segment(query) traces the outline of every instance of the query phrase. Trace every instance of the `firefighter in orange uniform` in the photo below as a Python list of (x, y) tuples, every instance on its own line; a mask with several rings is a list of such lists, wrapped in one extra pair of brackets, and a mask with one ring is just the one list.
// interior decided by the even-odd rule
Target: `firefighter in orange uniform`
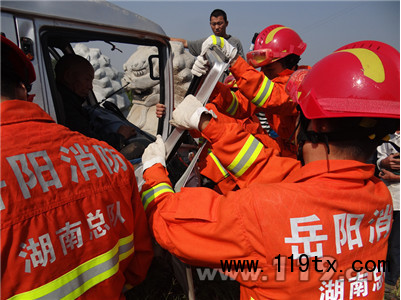
[[(221, 261), (252, 262), (258, 266), (251, 272), (231, 273), (241, 285), (241, 299), (354, 299), (360, 297), (367, 299), (382, 299), (384, 292), (384, 263), (386, 258), (387, 242), (392, 220), (392, 202), (390, 193), (383, 183), (374, 176), (375, 165), (365, 163), (385, 136), (398, 128), (400, 115), (400, 56), (398, 51), (386, 44), (375, 41), (361, 41), (344, 46), (316, 63), (299, 85), (292, 85), (290, 93), (301, 109), (296, 137), (300, 161), (274, 155), (251, 135), (232, 123), (223, 125), (192, 96), (187, 96), (173, 113), (174, 122), (188, 129), (199, 129), (212, 144), (222, 163), (252, 179), (246, 187), (223, 196), (207, 188), (184, 188), (178, 193), (174, 193), (166, 171), (162, 164), (165, 158), (165, 146), (160, 136), (143, 153), (145, 183), (141, 192), (142, 201), (153, 233), (159, 244), (185, 262), (193, 265), (221, 268)], [(250, 159), (254, 163), (248, 168)], [(276, 182), (269, 180), (273, 175)]]
[(40, 298), (55, 299), (124, 299), (123, 289), (141, 283), (145, 277), (153, 256), (151, 239), (145, 214), (140, 198), (133, 168), (127, 160), (108, 144), (82, 135), (58, 124), (35, 103), (27, 102), (27, 92), (35, 77), (33, 65), (16, 45), (1, 35), (1, 182), (1, 299), (36, 299)]
[[(190, 133), (193, 138), (199, 138), (199, 143), (201, 147), (203, 142), (208, 143), (203, 150), (199, 157), (198, 162), (199, 171), (202, 176), (206, 177), (208, 181), (203, 182), (202, 184), (206, 185), (221, 194), (225, 194), (230, 191), (234, 190), (238, 188), (235, 177), (231, 176), (229, 172), (225, 169), (217, 158), (212, 151), (212, 147), (201, 135), (197, 130), (192, 130)], [(159, 118), (164, 117), (166, 108), (164, 104), (158, 103), (156, 106), (156, 116)], [(219, 115), (222, 122), (226, 121), (229, 122), (236, 122), (236, 120), (225, 115), (220, 113), (216, 110), (217, 114)], [(206, 107), (215, 108), (213, 104), (207, 102)]]
[[(270, 126), (278, 135), (276, 140), (280, 147), (282, 156), (296, 157), (296, 148), (290, 139), (295, 127), (295, 122), (298, 115), (295, 104), (285, 91), (285, 86), (290, 76), (296, 69), (311, 68), (307, 66), (298, 66), (300, 57), (306, 48), (306, 44), (293, 29), (280, 25), (271, 25), (260, 32), (256, 39), (254, 49), (247, 54), (247, 62), (239, 56), (231, 62), (230, 70), (236, 80), (239, 92), (231, 92), (226, 85), (218, 83), (212, 96), (213, 102), (220, 111), (239, 119), (247, 119), (258, 113), (264, 113)], [(202, 57), (198, 57), (194, 67), (201, 75), (207, 69), (202, 66), (205, 62)], [(215, 39), (210, 38), (203, 43), (204, 50), (214, 43)], [(223, 47), (232, 46), (226, 41), (216, 42)], [(261, 72), (254, 69), (261, 67)]]

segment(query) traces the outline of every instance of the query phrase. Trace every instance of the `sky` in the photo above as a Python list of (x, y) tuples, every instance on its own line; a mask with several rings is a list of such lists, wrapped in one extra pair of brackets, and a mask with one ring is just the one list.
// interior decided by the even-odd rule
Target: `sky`
[(212, 32), (209, 23), (210, 14), (215, 8), (223, 9), (227, 14), (229, 24), (227, 28), (227, 33), (241, 39), (245, 54), (249, 51), (249, 47), (254, 34), (273, 24), (280, 24), (294, 29), (307, 44), (307, 49), (301, 57), (300, 64), (312, 65), (322, 58), (339, 48), (349, 43), (364, 40), (377, 40), (391, 45), (399, 51), (400, 47), (400, 1), (266, 1), (148, 1), (125, 0), (127, 1), (109, 1), (119, 6), (134, 12), (160, 25), (168, 36), (193, 40), (209, 36)]

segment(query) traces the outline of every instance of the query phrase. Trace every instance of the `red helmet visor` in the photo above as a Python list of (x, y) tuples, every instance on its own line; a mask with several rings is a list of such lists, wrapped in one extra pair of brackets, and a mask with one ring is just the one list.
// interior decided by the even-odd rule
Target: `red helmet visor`
[(272, 62), (274, 58), (273, 53), (271, 49), (258, 49), (260, 50), (256, 50), (248, 52), (246, 56), (247, 56), (247, 62), (252, 66), (256, 68), (259, 67), (266, 65)]

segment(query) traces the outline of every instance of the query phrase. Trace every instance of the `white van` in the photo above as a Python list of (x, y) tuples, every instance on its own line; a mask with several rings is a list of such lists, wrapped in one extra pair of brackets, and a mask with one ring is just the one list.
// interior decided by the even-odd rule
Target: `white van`
[[(53, 71), (55, 62), (64, 54), (73, 52), (73, 46), (78, 43), (101, 45), (105, 49), (113, 49), (114, 54), (120, 56), (122, 61), (127, 61), (131, 54), (136, 50), (138, 45), (156, 46), (159, 53), (148, 62), (158, 60), (160, 86), (160, 102), (167, 104), (167, 116), (158, 125), (157, 132), (165, 138), (170, 129), (168, 121), (170, 112), (172, 108), (173, 95), (171, 51), (167, 36), (161, 27), (141, 16), (104, 1), (1, 1), (1, 33), (14, 42), (31, 58), (37, 75), (37, 79), (32, 88), (32, 93), (36, 95), (34, 102), (38, 104), (60, 124), (66, 122), (61, 101), (56, 90)], [(96, 100), (92, 99), (94, 105)]]
[[(173, 129), (168, 121), (172, 112), (174, 100), (172, 52), (168, 37), (160, 26), (141, 16), (105, 1), (1, 1), (1, 33), (14, 42), (30, 57), (35, 69), (37, 78), (32, 87), (31, 94), (36, 94), (34, 102), (38, 104), (60, 124), (65, 125), (65, 115), (61, 97), (56, 88), (54, 69), (55, 63), (64, 55), (68, 53), (74, 53), (74, 46), (81, 44), (91, 47), (101, 48), (112, 59), (113, 67), (123, 74), (122, 62), (126, 62), (140, 45), (157, 47), (157, 53), (152, 55), (147, 62), (152, 80), (157, 80), (160, 86), (159, 102), (166, 105), (166, 116), (156, 121), (151, 134), (147, 135), (149, 142), (154, 140), (154, 133), (161, 134), (165, 141)], [(182, 173), (180, 166), (173, 163), (170, 172), (176, 178), (172, 178), (173, 183)], [(88, 105), (97, 105), (99, 101), (92, 92)], [(137, 178), (140, 184), (141, 176), (139, 167)]]

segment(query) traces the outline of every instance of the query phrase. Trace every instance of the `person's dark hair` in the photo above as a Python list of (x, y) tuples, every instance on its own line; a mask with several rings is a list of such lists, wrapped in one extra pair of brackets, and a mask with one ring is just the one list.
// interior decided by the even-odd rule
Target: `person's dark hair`
[(1, 74), (1, 95), (12, 99), (16, 99), (16, 89), (23, 84), (27, 92), (29, 92), (33, 83), (36, 78), (34, 67), (23, 51), (13, 42), (5, 37), (3, 33), (1, 35)]
[(1, 95), (13, 99), (16, 97), (16, 89), (23, 80), (14, 70), (14, 65), (8, 60), (11, 55), (12, 50), (10, 47), (2, 46), (1, 51)]
[(278, 60), (285, 69), (289, 69), (289, 70), (293, 69), (293, 67), (297, 66), (301, 58), (298, 55), (294, 54), (290, 54), (284, 57), (279, 60)]
[(224, 21), (227, 22), (227, 16), (225, 12), (223, 10), (219, 9), (215, 9), (211, 14), (210, 17), (210, 21), (212, 17), (215, 17), (216, 18), (220, 16), (223, 16)]
[(328, 133), (328, 139), (331, 144), (336, 147), (336, 151), (341, 151), (356, 158), (360, 157), (368, 160), (379, 145), (383, 142), (383, 138), (399, 129), (399, 119), (383, 118), (361, 118), (339, 118), (327, 119), (329, 122), (329, 126), (335, 131), (332, 133)]
[(92, 66), (88, 60), (81, 56), (74, 54), (67, 54), (60, 58), (55, 67), (55, 71), (56, 79), (57, 81), (62, 82), (67, 71), (79, 67), (77, 66), (87, 65), (88, 67), (92, 67)]
[(10, 99), (15, 99), (16, 97), (16, 89), (19, 85), (21, 81), (20, 81), (19, 77), (12, 73), (7, 72), (3, 72), (3, 68), (1, 74), (1, 95)]

